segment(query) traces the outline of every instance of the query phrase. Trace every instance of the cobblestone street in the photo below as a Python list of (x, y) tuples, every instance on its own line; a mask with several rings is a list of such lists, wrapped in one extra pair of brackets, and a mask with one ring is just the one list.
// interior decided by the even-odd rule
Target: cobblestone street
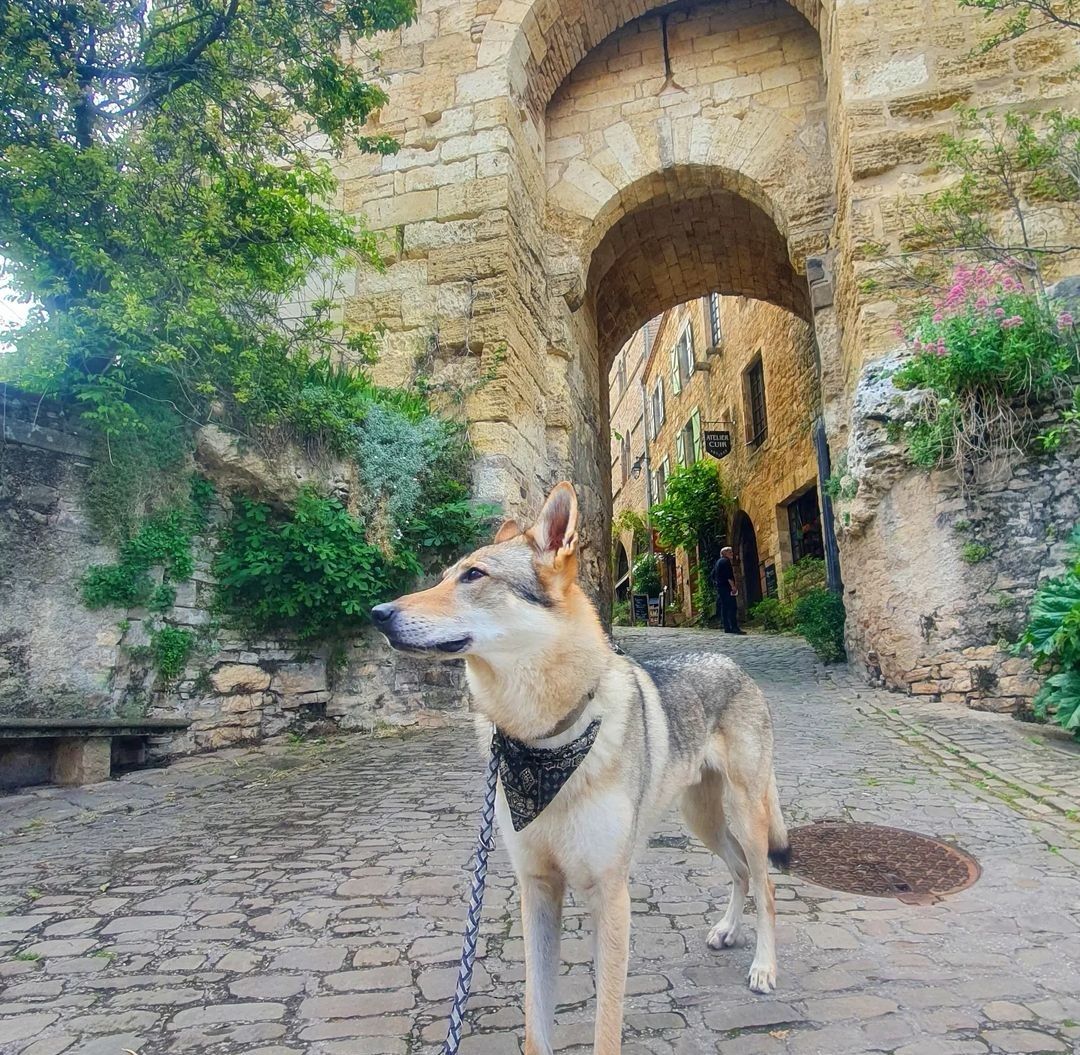
[[(466, 872), (475, 834), (483, 766), (468, 722), (458, 729), (221, 753), (87, 788), (39, 790), (0, 800), (0, 1051), (6, 1055), (103, 1055), (217, 1052), (223, 1055), (391, 1055), (437, 1051), (456, 968)], [(630, 1055), (869, 1053), (949, 1055), (1080, 1051), (1080, 825), (1077, 812), (1079, 752), (1031, 726), (865, 689), (845, 671), (827, 672), (803, 644), (790, 639), (662, 630), (621, 632), (620, 641), (635, 656), (676, 649), (730, 651), (766, 688), (776, 723), (778, 783), (789, 825), (838, 818), (910, 828), (960, 845), (979, 860), (983, 875), (973, 887), (928, 908), (832, 892), (789, 876), (778, 876), (779, 988), (771, 998), (752, 995), (744, 984), (752, 948), (710, 952), (704, 938), (727, 898), (727, 871), (668, 818), (638, 863), (624, 1050)], [(465, 1055), (513, 1055), (522, 1033), (523, 955), (509, 863), (500, 849), (493, 858)], [(558, 1050), (589, 1052), (593, 1011), (589, 922), (573, 905), (566, 916)]]

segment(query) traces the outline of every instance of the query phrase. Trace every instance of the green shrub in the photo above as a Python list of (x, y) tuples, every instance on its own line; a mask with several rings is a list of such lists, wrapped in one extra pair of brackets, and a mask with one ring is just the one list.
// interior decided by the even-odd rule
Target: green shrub
[(1037, 669), (1047, 671), (1048, 676), (1033, 702), (1033, 710), (1038, 718), (1056, 723), (1080, 739), (1080, 525), (1070, 537), (1070, 566), (1062, 575), (1044, 582), (1033, 599), (1028, 624), (1019, 645), (1031, 649)]
[(812, 590), (825, 588), (827, 579), (825, 559), (807, 556), (784, 569), (782, 576), (782, 594), (785, 604), (792, 608), (798, 600)]
[(631, 605), (629, 601), (617, 601), (613, 603), (612, 614), (612, 625), (617, 626), (631, 626)]
[(92, 610), (110, 606), (128, 608), (143, 604), (149, 597), (152, 585), (144, 569), (134, 569), (123, 564), (108, 565), (92, 565), (83, 575), (80, 586), (83, 603)]
[(824, 589), (818, 588), (807, 592), (795, 605), (794, 615), (797, 632), (804, 637), (825, 663), (842, 662), (846, 657), (844, 642), (845, 610), (841, 596)]
[(196, 641), (195, 634), (191, 631), (181, 628), (165, 626), (155, 632), (151, 638), (151, 653), (160, 674), (167, 680), (173, 680), (181, 674), (195, 646)]
[(990, 547), (982, 543), (970, 542), (964, 545), (960, 553), (961, 558), (965, 563), (972, 564), (980, 563), (988, 558), (992, 555), (992, 551)]
[(767, 632), (779, 633), (793, 629), (795, 621), (794, 616), (794, 607), (778, 598), (766, 597), (751, 608), (748, 613), (753, 623)]
[(693, 570), (695, 584), (692, 599), (695, 626), (703, 626), (715, 615), (716, 592), (711, 582), (710, 569), (699, 562)]
[(911, 462), (923, 468), (954, 467), (969, 478), (981, 464), (1025, 448), (1037, 433), (1035, 410), (1073, 389), (1080, 366), (1080, 359), (1071, 316), (1066, 312), (1058, 314), (1040, 296), (1027, 292), (1006, 267), (956, 268), (949, 293), (925, 312), (908, 338), (915, 354), (893, 376), (897, 388), (922, 390), (924, 395), (903, 427)]
[(632, 571), (632, 581), (634, 593), (645, 594), (650, 597), (659, 597), (662, 587), (658, 559), (655, 554), (646, 552), (642, 554), (635, 560)]
[(415, 554), (408, 549), (393, 557), (367, 541), (364, 523), (352, 516), (338, 501), (307, 490), (300, 495), (292, 512), (279, 517), (267, 505), (237, 497), (230, 521), (224, 529), (214, 567), (218, 582), (218, 606), (236, 615), (257, 631), (292, 630), (307, 638), (330, 636), (358, 629), (366, 623), (371, 607), (402, 592), (421, 569)]
[(121, 543), (118, 563), (111, 565), (93, 565), (85, 572), (80, 585), (83, 602), (92, 609), (110, 606), (129, 607), (153, 602), (159, 612), (172, 605), (175, 591), (165, 604), (169, 588), (165, 586), (153, 589), (148, 573), (150, 567), (163, 566), (166, 583), (189, 579), (195, 567), (191, 551), (193, 535), (205, 529), (209, 502), (214, 490), (205, 480), (195, 476), (190, 484), (188, 501), (182, 506), (158, 513), (143, 520), (134, 533)]

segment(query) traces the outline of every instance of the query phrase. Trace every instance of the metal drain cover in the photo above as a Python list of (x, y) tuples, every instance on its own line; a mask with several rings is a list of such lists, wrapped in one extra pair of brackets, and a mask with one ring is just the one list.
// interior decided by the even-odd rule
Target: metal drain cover
[(980, 876), (980, 866), (970, 855), (949, 845), (911, 831), (876, 825), (836, 822), (822, 822), (793, 829), (789, 833), (791, 848), (790, 871), (796, 875), (828, 888), (850, 893), (893, 898), (912, 904), (931, 903), (973, 885)]

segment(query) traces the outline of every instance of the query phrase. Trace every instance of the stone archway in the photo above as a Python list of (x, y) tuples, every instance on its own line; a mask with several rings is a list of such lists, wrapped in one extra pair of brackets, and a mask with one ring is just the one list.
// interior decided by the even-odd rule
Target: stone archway
[(761, 600), (762, 595), (759, 571), (759, 561), (756, 531), (750, 517), (740, 509), (735, 515), (732, 528), (733, 548), (738, 559), (742, 577), (742, 608), (748, 609)]
[[(497, 0), (495, 5), (467, 2), (422, 4), (415, 25), (378, 42), (390, 99), (378, 125), (403, 143), (393, 157), (348, 157), (341, 167), (343, 205), (385, 236), (387, 270), (360, 274), (343, 310), (349, 321), (383, 328), (379, 379), (390, 384), (410, 377), (420, 356), (431, 375), (468, 393), (459, 405), (479, 453), (477, 489), (516, 515), (536, 510), (545, 489), (562, 476), (575, 479), (582, 497), (585, 576), (609, 582), (605, 433), (608, 397), (601, 382), (607, 346), (632, 324), (637, 297), (660, 304), (669, 290), (701, 291), (687, 275), (720, 268), (738, 249), (718, 253), (727, 229), (715, 226), (704, 240), (691, 237), (709, 202), (741, 209), (777, 276), (785, 254), (792, 276), (763, 291), (773, 301), (797, 308), (804, 274), (813, 275), (807, 312), (820, 353), (824, 428), (838, 455), (858, 414), (879, 450), (877, 419), (864, 413), (873, 362), (895, 351), (896, 301), (883, 274), (882, 257), (901, 252), (910, 205), (941, 182), (931, 157), (955, 102), (1000, 98), (1006, 69), (1025, 70), (1010, 98), (1029, 111), (1074, 106), (1076, 45), (1031, 38), (1010, 55), (970, 58), (984, 30), (980, 18), (949, 0), (926, 0), (916, 21), (907, 10), (809, 0), (666, 4), (661, 0)], [(846, 584), (853, 654), (874, 654), (893, 685), (947, 645), (931, 645), (903, 605), (858, 586), (871, 544), (850, 536), (841, 550), (857, 554)], [(674, 261), (663, 261), (659, 240), (633, 265), (628, 254), (635, 223), (677, 226), (688, 215)], [(880, 511), (905, 471), (899, 466), (870, 495), (873, 544), (890, 553)], [(936, 613), (956, 610), (973, 574), (962, 567)], [(934, 491), (917, 480), (910, 486), (929, 525)], [(956, 540), (940, 531), (935, 544), (948, 551)], [(491, 373), (495, 381), (471, 388), (468, 379)], [(646, 259), (666, 264), (666, 274), (646, 267)]]
[[(626, 24), (656, 9), (671, 7), (670, 0), (606, 0), (593, 4), (577, 0), (502, 0), (482, 33), (477, 63), (482, 70), (505, 71), (508, 84), (517, 99), (535, 116), (541, 115), (549, 99), (586, 54)], [(798, 11), (815, 30), (820, 29), (827, 5), (821, 0), (792, 0), (792, 8)]]

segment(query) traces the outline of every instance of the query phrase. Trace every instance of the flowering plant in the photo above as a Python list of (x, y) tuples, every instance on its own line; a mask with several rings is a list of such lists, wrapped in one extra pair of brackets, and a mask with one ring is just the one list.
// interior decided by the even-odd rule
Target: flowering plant
[(981, 465), (1024, 450), (1035, 434), (1035, 410), (1075, 386), (1080, 369), (1076, 324), (1070, 312), (1056, 309), (1041, 295), (1027, 291), (1009, 268), (998, 265), (956, 268), (948, 292), (923, 313), (910, 333), (901, 332), (914, 353), (892, 378), (899, 389), (922, 389), (925, 394), (905, 424), (905, 436), (912, 461), (925, 468), (956, 467), (966, 482), (975, 478)]

